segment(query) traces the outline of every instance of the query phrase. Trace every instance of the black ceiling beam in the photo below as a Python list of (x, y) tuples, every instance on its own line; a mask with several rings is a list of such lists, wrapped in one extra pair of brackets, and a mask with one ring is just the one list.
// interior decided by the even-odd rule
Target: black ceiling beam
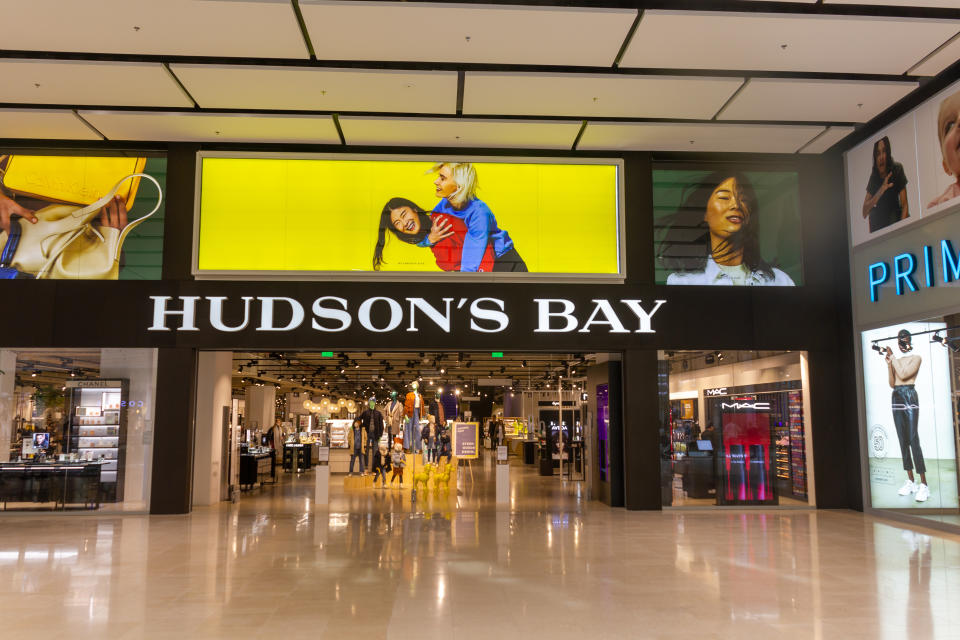
[(70, 105), (39, 103), (0, 103), (0, 109), (26, 109), (143, 112), (239, 115), (297, 115), (329, 117), (360, 116), (364, 117), (397, 118), (461, 119), (466, 120), (499, 120), (575, 122), (579, 123), (585, 120), (589, 122), (644, 123), (733, 124), (793, 125), (820, 126), (857, 126), (856, 122), (838, 121), (747, 120), (727, 120), (631, 117), (623, 116), (595, 116), (575, 115), (563, 116), (528, 114), (523, 115), (509, 114), (469, 114), (441, 113), (354, 111), (255, 109), (242, 109), (162, 107), (92, 105)]
[[(960, 9), (933, 7), (891, 6), (822, 3), (784, 2), (745, 0), (456, 0), (458, 4), (527, 7), (559, 8), (666, 10), (734, 12), (751, 12), (783, 14), (871, 16), (947, 19), (960, 19)], [(388, 2), (405, 2), (408, 0), (384, 0)], [(442, 2), (436, 2), (439, 8)]]
[(337, 69), (419, 71), (484, 72), (580, 74), (596, 74), (618, 76), (671, 76), (769, 78), (828, 80), (903, 82), (917, 82), (925, 77), (900, 74), (881, 74), (830, 72), (816, 72), (722, 69), (650, 68), (640, 67), (471, 63), (462, 63), (441, 61), (421, 62), (293, 59), (283, 58), (235, 58), (200, 56), (186, 56), (30, 51), (0, 49), (0, 59), (29, 60), (108, 62), (134, 62), (170, 65), (175, 64), (253, 66), (273, 66), (312, 69)]

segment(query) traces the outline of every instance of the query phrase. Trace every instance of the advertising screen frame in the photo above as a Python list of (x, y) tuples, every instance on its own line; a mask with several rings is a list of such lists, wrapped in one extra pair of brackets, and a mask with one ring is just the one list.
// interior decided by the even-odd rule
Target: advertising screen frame
[[(393, 282), (419, 281), (520, 283), (525, 282), (621, 284), (626, 280), (626, 252), (624, 158), (504, 156), (490, 156), (447, 154), (377, 154), (207, 151), (202, 149), (196, 155), (191, 273), (196, 280), (324, 280), (363, 280)], [(384, 272), (380, 271), (214, 270), (199, 269), (199, 258), (203, 163), (206, 158), (301, 160), (382, 161), (389, 162), (436, 162), (440, 160), (477, 163), (549, 165), (612, 165), (616, 167), (616, 193), (617, 273), (603, 274), (529, 272), (519, 275), (508, 273), (471, 273), (457, 272), (456, 277), (442, 272), (400, 271)]]
[[(690, 281), (668, 283), (668, 276), (663, 275), (662, 271), (669, 271), (662, 263), (659, 253), (663, 247), (665, 224), (676, 214), (662, 213), (657, 197), (662, 188), (658, 186), (658, 173), (699, 173), (705, 177), (712, 174), (725, 174), (731, 177), (741, 175), (749, 179), (753, 176), (764, 174), (771, 176), (775, 174), (791, 175), (796, 182), (796, 191), (791, 194), (796, 208), (787, 222), (794, 227), (797, 265), (790, 268), (780, 265), (779, 256), (770, 256), (770, 242), (773, 238), (784, 237), (783, 233), (767, 233), (767, 237), (760, 239), (763, 258), (770, 259), (770, 266), (774, 272), (774, 278), (757, 278), (754, 271), (751, 275), (757, 284), (763, 284), (778, 289), (796, 290), (806, 286), (808, 281), (807, 267), (804, 252), (804, 172), (798, 164), (789, 161), (761, 163), (749, 160), (716, 163), (686, 160), (682, 161), (656, 160), (651, 167), (652, 191), (653, 259), (654, 281), (657, 286), (679, 287), (684, 286), (718, 286), (724, 284), (716, 282), (708, 283), (698, 282), (696, 276)], [(788, 276), (793, 284), (779, 282), (783, 276)], [(779, 223), (788, 217), (777, 217)], [(758, 190), (757, 184), (753, 184), (753, 191)], [(749, 283), (732, 286), (746, 287)], [(796, 271), (796, 276), (786, 271)]]

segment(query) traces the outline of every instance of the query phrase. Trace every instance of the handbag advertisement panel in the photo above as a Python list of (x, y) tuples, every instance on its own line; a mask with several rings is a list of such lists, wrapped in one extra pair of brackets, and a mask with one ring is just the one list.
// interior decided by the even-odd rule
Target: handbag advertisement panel
[(958, 496), (954, 414), (954, 383), (951, 379), (951, 358), (957, 358), (951, 347), (957, 344), (948, 338), (947, 323), (940, 321), (908, 322), (862, 332), (862, 343), (868, 463), (873, 508), (920, 509), (958, 509)]
[(304, 157), (227, 157), (201, 154), (198, 240), (194, 273), (211, 277), (250, 274), (267, 275), (398, 272), (438, 273), (447, 272), (501, 273), (522, 279), (523, 274), (565, 274), (615, 278), (621, 276), (620, 239), (620, 167), (616, 160), (585, 164), (498, 161), (459, 162), (436, 160), (335, 159)]
[(150, 157), (42, 156), (5, 154), (0, 150), (0, 279), (155, 280), (161, 279), (166, 159)]
[(797, 172), (781, 171), (691, 170), (655, 169), (653, 175), (654, 225), (656, 248), (656, 283), (671, 285), (798, 286), (803, 284), (801, 235), (799, 205), (799, 178)]

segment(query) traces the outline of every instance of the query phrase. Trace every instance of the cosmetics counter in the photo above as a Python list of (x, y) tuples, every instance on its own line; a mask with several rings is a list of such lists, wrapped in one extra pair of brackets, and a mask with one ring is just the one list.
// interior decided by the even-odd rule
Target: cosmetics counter
[(0, 462), (0, 499), (6, 511), (8, 503), (53, 503), (53, 509), (66, 509), (67, 505), (82, 505), (83, 507), (95, 509), (99, 507), (102, 495), (101, 479), (106, 462), (74, 461), (40, 462)]

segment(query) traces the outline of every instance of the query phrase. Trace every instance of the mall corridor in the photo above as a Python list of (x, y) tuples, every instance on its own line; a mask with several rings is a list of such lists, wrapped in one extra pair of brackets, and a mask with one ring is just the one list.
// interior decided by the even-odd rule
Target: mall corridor
[(0, 600), (7, 612), (4, 638), (348, 638), (672, 638), (951, 638), (960, 635), (960, 536), (914, 530), (850, 511), (778, 510), (628, 512), (577, 499), (578, 483), (543, 477), (515, 462), (511, 470), (514, 510), (496, 509), (492, 465), (476, 462), (475, 484), (455, 493), (424, 497), (412, 507), (407, 493), (389, 489), (348, 492), (333, 486), (329, 511), (314, 508), (312, 471), (251, 492), (236, 502), (196, 510), (188, 516), (14, 516), (0, 525)]

